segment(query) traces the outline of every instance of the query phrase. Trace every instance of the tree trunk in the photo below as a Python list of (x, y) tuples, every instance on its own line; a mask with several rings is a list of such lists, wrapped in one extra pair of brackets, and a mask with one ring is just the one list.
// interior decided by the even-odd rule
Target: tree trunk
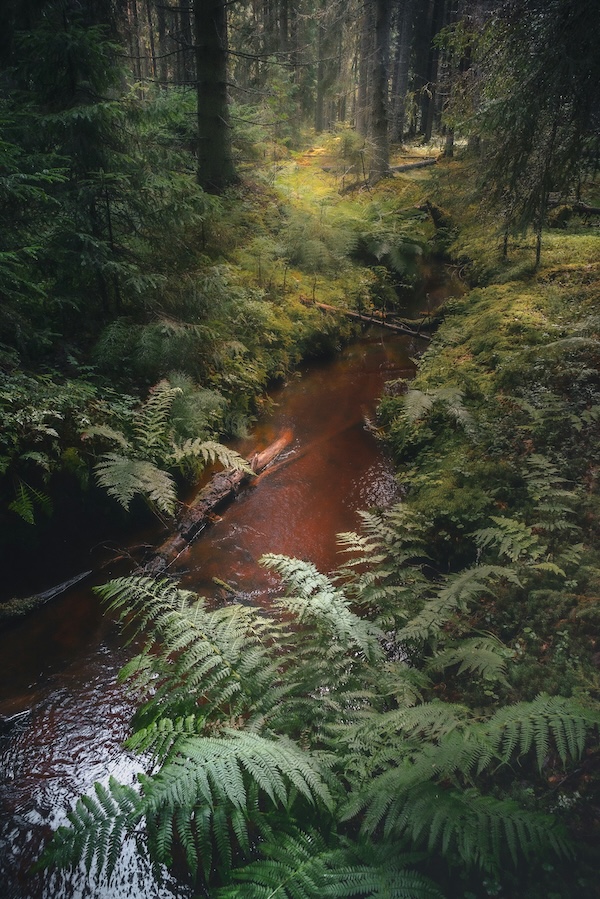
[(325, 83), (325, 63), (324, 59), (325, 53), (325, 24), (322, 10), (320, 10), (317, 25), (318, 38), (317, 39), (317, 76), (315, 102), (315, 132), (318, 134), (322, 132), (324, 128), (324, 105)]
[(227, 25), (226, 0), (193, 0), (193, 8), (196, 39), (198, 150), (198, 182), (208, 192), (219, 193), (237, 179), (232, 157), (227, 90)]
[(374, 45), (374, 0), (363, 0), (363, 9), (361, 21), (360, 41), (358, 65), (358, 86), (356, 108), (356, 129), (359, 134), (367, 136), (370, 125), (370, 109), (369, 98), (371, 93), (370, 86)]
[(398, 23), (398, 31), (396, 47), (392, 93), (392, 107), (390, 129), (390, 140), (395, 143), (401, 143), (404, 136), (407, 98), (412, 45), (413, 41), (416, 0), (407, 0), (403, 3), (399, 0), (400, 5)]
[(388, 96), (389, 53), (391, 18), (391, 0), (374, 0), (375, 42), (371, 100), (371, 126), (370, 133), (372, 144), (372, 154), (370, 167), (369, 180), (374, 183), (389, 174)]

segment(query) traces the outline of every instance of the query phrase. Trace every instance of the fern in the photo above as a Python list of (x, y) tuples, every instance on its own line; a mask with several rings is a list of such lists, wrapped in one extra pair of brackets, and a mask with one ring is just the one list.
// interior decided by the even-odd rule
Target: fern
[[(540, 770), (551, 747), (555, 748), (564, 763), (581, 758), (587, 737), (600, 725), (600, 714), (561, 697), (539, 696), (535, 701), (505, 707), (485, 721), (469, 720), (460, 709), (454, 711), (441, 704), (431, 706), (430, 724), (420, 724), (419, 717), (425, 710), (421, 707), (383, 715), (369, 723), (376, 737), (371, 764), (375, 776), (370, 783), (350, 796), (345, 814), (348, 819), (361, 815), (363, 831), (370, 835), (382, 829), (385, 835), (404, 835), (431, 851), (438, 848), (445, 854), (457, 851), (465, 863), (496, 871), (506, 850), (515, 863), (519, 853), (566, 852), (568, 845), (565, 835), (550, 816), (532, 814), (516, 805), (481, 795), (476, 788), (476, 780), (483, 772), (508, 764), (533, 752)], [(463, 793), (456, 792), (458, 784), (463, 786)]]
[(600, 725), (600, 713), (582, 706), (572, 699), (564, 697), (540, 694), (534, 701), (515, 704), (499, 710), (486, 725), (488, 736), (494, 740), (497, 756), (506, 763), (515, 752), (524, 755), (534, 749), (538, 766), (541, 771), (552, 741), (564, 765), (569, 759), (576, 760), (583, 754), (587, 734)]
[(343, 899), (357, 895), (366, 899), (442, 899), (442, 894), (432, 882), (409, 867), (413, 860), (411, 856), (405, 858), (396, 851), (385, 856), (376, 846), (370, 846), (368, 854), (381, 864), (360, 864), (356, 862), (352, 847), (330, 850), (321, 836), (315, 832), (296, 831), (263, 843), (260, 848), (263, 858), (233, 872), (234, 884), (217, 891), (216, 899), (238, 899), (242, 891), (245, 899), (268, 899)]
[(340, 566), (334, 579), (343, 581), (345, 590), (353, 603), (368, 611), (382, 628), (396, 627), (400, 621), (405, 620), (430, 590), (430, 585), (423, 573), (423, 567), (428, 558), (425, 542), (425, 521), (401, 503), (390, 509), (375, 513), (361, 513), (364, 534), (346, 533), (338, 535), (338, 542), (343, 552), (354, 557)]
[(186, 440), (173, 448), (172, 455), (173, 461), (179, 465), (187, 460), (198, 459), (205, 465), (218, 462), (225, 468), (230, 468), (236, 470), (241, 470), (249, 474), (253, 473), (251, 465), (236, 452), (217, 442), (197, 438)]
[(182, 393), (181, 389), (173, 386), (166, 380), (162, 380), (152, 388), (147, 399), (137, 412), (134, 422), (134, 430), (136, 451), (145, 459), (157, 463), (163, 461), (169, 454), (171, 446), (170, 435), (170, 413), (175, 397)]
[(310, 802), (331, 809), (332, 800), (323, 775), (322, 765), (289, 740), (270, 740), (255, 734), (230, 731), (216, 737), (190, 737), (181, 745), (177, 756), (164, 765), (154, 778), (142, 778), (144, 812), (152, 821), (152, 833), (161, 836), (161, 844), (154, 847), (159, 860), (168, 860), (172, 848), (171, 841), (176, 832), (183, 847), (190, 870), (195, 873), (202, 849), (213, 841), (225, 867), (230, 867), (233, 853), (232, 840), (234, 836), (240, 846), (250, 846), (245, 820), (253, 787), (268, 797), (272, 804), (286, 806), (296, 791)]
[(15, 499), (8, 504), (8, 508), (15, 513), (27, 523), (32, 525), (35, 524), (35, 516), (36, 508), (40, 508), (46, 515), (50, 515), (52, 511), (52, 503), (48, 495), (19, 479)]
[(167, 515), (174, 515), (177, 499), (176, 485), (170, 471), (179, 468), (196, 477), (208, 463), (220, 462), (225, 467), (252, 473), (251, 467), (239, 454), (215, 441), (192, 438), (182, 439), (176, 435), (172, 413), (174, 405), (184, 394), (183, 387), (173, 385), (164, 379), (153, 387), (146, 401), (134, 413), (130, 439), (124, 434), (106, 425), (95, 426), (82, 433), (83, 438), (101, 437), (119, 446), (120, 452), (106, 452), (94, 468), (98, 484), (117, 500), (125, 510), (129, 510), (133, 498), (137, 495), (144, 497), (152, 509)]
[(339, 589), (335, 588), (329, 578), (319, 573), (315, 566), (310, 563), (275, 554), (266, 554), (261, 559), (261, 564), (279, 574), (288, 588), (286, 596), (279, 600), (277, 605), (296, 617), (301, 624), (308, 623), (326, 631), (330, 638), (334, 638), (344, 650), (355, 646), (368, 659), (372, 661), (381, 657), (381, 647), (379, 641), (384, 637), (383, 632), (351, 611), (349, 602)]
[(507, 661), (512, 654), (498, 639), (492, 636), (466, 638), (455, 645), (436, 653), (429, 662), (427, 668), (432, 671), (437, 672), (443, 671), (450, 667), (458, 665), (458, 675), (468, 672), (476, 674), (487, 680), (506, 683)]
[[(404, 779), (404, 768), (393, 768), (378, 780), (367, 801), (362, 827), (366, 835), (382, 831), (385, 839), (408, 838), (414, 847), (422, 846), (428, 853), (438, 852), (447, 857), (459, 856), (466, 867), (478, 867), (497, 874), (503, 863), (510, 861), (515, 865), (522, 856), (544, 855), (550, 852), (562, 855), (569, 853), (569, 843), (565, 832), (551, 816), (523, 809), (515, 802), (482, 795), (474, 786), (458, 790), (440, 786), (436, 781)], [(360, 807), (356, 802), (348, 804), (347, 815), (352, 818)]]
[(495, 547), (499, 556), (514, 562), (523, 560), (538, 561), (545, 552), (546, 547), (532, 528), (523, 522), (508, 518), (491, 516), (490, 520), (494, 523), (494, 527), (489, 527), (475, 532), (475, 539), (481, 548)]
[[(279, 684), (279, 660), (271, 657), (268, 647), (272, 631), (271, 621), (250, 609), (235, 605), (210, 611), (195, 594), (179, 589), (169, 581), (158, 581), (145, 577), (119, 578), (97, 590), (135, 633), (151, 631), (153, 652), (145, 650), (122, 669), (121, 678), (131, 678), (147, 698), (138, 715), (139, 722), (148, 727), (158, 718), (184, 719), (200, 710), (204, 720), (242, 715), (263, 717), (286, 694)], [(160, 746), (160, 735), (148, 733), (149, 747), (155, 738)]]
[(143, 815), (142, 799), (137, 791), (130, 787), (124, 786), (111, 777), (107, 788), (97, 782), (94, 787), (96, 799), (86, 796), (79, 799), (74, 809), (68, 813), (70, 827), (62, 825), (57, 829), (51, 841), (36, 865), (38, 869), (52, 864), (65, 868), (83, 860), (88, 875), (93, 869), (98, 874), (104, 871), (109, 879), (121, 853), (124, 838), (134, 832)]
[(171, 516), (174, 512), (177, 498), (175, 484), (173, 478), (150, 461), (125, 457), (115, 453), (108, 453), (94, 466), (99, 485), (107, 490), (108, 494), (114, 497), (125, 510), (129, 510), (130, 505), (135, 495), (142, 495), (161, 512)]
[(451, 418), (468, 432), (473, 429), (473, 418), (464, 405), (464, 399), (462, 391), (452, 388), (440, 388), (424, 392), (412, 387), (408, 390), (403, 399), (403, 415), (410, 424), (414, 424), (427, 418), (436, 404), (442, 407)]
[(400, 642), (420, 644), (437, 635), (452, 616), (457, 612), (464, 612), (483, 594), (491, 593), (491, 585), (494, 580), (504, 579), (514, 584), (520, 585), (514, 569), (490, 565), (477, 565), (450, 576), (444, 582), (424, 604), (422, 610), (403, 627), (398, 631), (397, 638)]

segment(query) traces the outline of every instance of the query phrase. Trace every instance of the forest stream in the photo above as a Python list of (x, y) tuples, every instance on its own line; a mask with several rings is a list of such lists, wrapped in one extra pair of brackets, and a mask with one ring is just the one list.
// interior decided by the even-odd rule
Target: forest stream
[[(114, 622), (104, 613), (90, 586), (127, 572), (120, 561), (51, 600), (34, 613), (0, 633), (0, 759), (0, 892), (4, 899), (147, 899), (190, 896), (190, 891), (168, 875), (159, 886), (131, 844), (124, 852), (110, 883), (89, 883), (83, 868), (75, 873), (29, 874), (27, 870), (54, 826), (66, 820), (66, 810), (97, 781), (106, 782), (111, 774), (123, 782), (132, 783), (141, 764), (122, 747), (135, 701), (116, 681), (117, 672), (131, 653)], [(280, 588), (273, 576), (259, 568), (258, 558), (268, 551), (308, 559), (325, 573), (339, 564), (335, 534), (360, 528), (358, 510), (391, 503), (397, 496), (392, 465), (364, 421), (374, 417), (377, 400), (388, 380), (412, 376), (415, 356), (424, 350), (425, 341), (374, 328), (332, 360), (310, 364), (271, 394), (272, 406), (248, 439), (235, 448), (246, 455), (288, 431), (293, 435), (281, 463), (240, 494), (170, 568), (183, 586), (205, 595), (220, 596), (214, 577), (231, 585), (240, 601), (266, 606)], [(456, 285), (431, 282), (426, 286), (430, 301), (438, 304)], [(424, 298), (415, 298), (415, 310)]]

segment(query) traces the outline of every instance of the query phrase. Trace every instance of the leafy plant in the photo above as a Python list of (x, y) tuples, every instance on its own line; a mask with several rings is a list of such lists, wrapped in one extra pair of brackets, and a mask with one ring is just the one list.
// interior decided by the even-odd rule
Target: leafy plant
[[(532, 702), (512, 703), (488, 714), (420, 695), (408, 664), (390, 657), (384, 632), (353, 612), (343, 590), (308, 563), (270, 554), (263, 563), (283, 577), (287, 590), (269, 617), (254, 608), (232, 605), (217, 609), (167, 580), (124, 577), (98, 589), (111, 608), (146, 644), (121, 672), (143, 697), (127, 746), (149, 759), (150, 774), (140, 775), (138, 792), (112, 782), (78, 804), (45, 853), (41, 864), (72, 864), (83, 858), (89, 870), (111, 872), (121, 838), (138, 833), (155, 864), (170, 864), (177, 844), (197, 885), (212, 888), (216, 871), (219, 898), (227, 899), (242, 888), (252, 897), (275, 891), (284, 897), (363, 896), (438, 896), (440, 890), (420, 871), (420, 862), (443, 859), (466, 870), (498, 874), (504, 864), (572, 851), (564, 828), (550, 814), (495, 795), (493, 784), (505, 769), (518, 765), (523, 777), (536, 778), (553, 751), (565, 766), (579, 759), (600, 718), (596, 711), (566, 698), (541, 695)], [(474, 638), (433, 658), (432, 670), (460, 665), (466, 670), (504, 677), (495, 641)], [(451, 578), (439, 597), (455, 611), (497, 571), (486, 567)], [(397, 635), (399, 642), (423, 630), (411, 620)], [(371, 583), (360, 575), (351, 586), (358, 595), (360, 582), (369, 593)], [(393, 525), (382, 520), (383, 537), (391, 535)], [(432, 688), (426, 678), (419, 684), (423, 694)], [(369, 523), (372, 542), (377, 528), (374, 518)]]
[(200, 467), (217, 461), (225, 467), (239, 468), (251, 472), (250, 466), (237, 453), (214, 441), (197, 438), (178, 439), (171, 413), (175, 399), (183, 393), (182, 388), (173, 386), (166, 380), (156, 384), (145, 402), (134, 413), (128, 439), (123, 433), (102, 427), (88, 429), (83, 436), (89, 439), (98, 437), (119, 445), (125, 452), (106, 452), (95, 467), (98, 483), (127, 510), (133, 498), (138, 494), (146, 498), (151, 507), (167, 515), (172, 515), (176, 507), (177, 491), (174, 477), (167, 469), (186, 468), (197, 474)]

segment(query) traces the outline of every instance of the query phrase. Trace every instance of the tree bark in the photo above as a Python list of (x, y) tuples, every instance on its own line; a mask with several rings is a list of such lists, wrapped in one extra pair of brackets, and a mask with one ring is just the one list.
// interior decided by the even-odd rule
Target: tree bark
[(198, 182), (207, 192), (220, 193), (237, 178), (232, 156), (227, 89), (227, 17), (225, 0), (193, 0), (193, 9), (196, 41), (195, 48), (197, 72), (198, 173)]
[(372, 143), (372, 152), (369, 176), (369, 182), (375, 182), (389, 175), (388, 93), (389, 55), (391, 19), (391, 0), (374, 0), (375, 39), (371, 101), (371, 122), (370, 135)]
[(366, 136), (369, 130), (370, 122), (370, 107), (369, 98), (371, 94), (370, 86), (371, 82), (372, 64), (374, 45), (374, 0), (363, 0), (363, 8), (361, 20), (360, 40), (358, 66), (358, 86), (355, 116), (356, 120), (356, 129), (359, 134)]
[(390, 129), (390, 137), (392, 142), (399, 143), (403, 140), (405, 131), (406, 103), (408, 90), (411, 55), (413, 41), (416, 0), (398, 0), (401, 5), (398, 14), (398, 33), (396, 47), (392, 93), (392, 105)]

